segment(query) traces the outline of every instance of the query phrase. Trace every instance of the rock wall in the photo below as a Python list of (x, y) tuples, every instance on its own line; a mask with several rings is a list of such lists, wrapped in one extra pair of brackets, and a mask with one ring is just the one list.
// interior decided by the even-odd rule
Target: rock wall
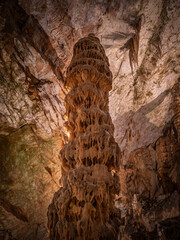
[(119, 230), (120, 220), (119, 212), (115, 205), (115, 194), (119, 194), (120, 189), (119, 178), (117, 172), (119, 165), (119, 161), (120, 153), (119, 148), (113, 137), (113, 127), (111, 118), (108, 111), (108, 93), (112, 85), (112, 74), (109, 69), (109, 63), (99, 39), (94, 36), (94, 34), (89, 34), (88, 37), (80, 39), (74, 46), (72, 61), (67, 71), (66, 87), (70, 90), (65, 99), (66, 107), (66, 115), (68, 119), (66, 126), (69, 132), (69, 142), (64, 146), (60, 152), (60, 160), (62, 167), (62, 175), (61, 180), (62, 186), (55, 194), (52, 203), (49, 207), (48, 212), (48, 226), (50, 233), (50, 239), (54, 240), (65, 239), (117, 239)]
[(61, 174), (58, 157), (59, 151), (63, 144), (65, 135), (63, 129), (64, 99), (64, 95), (63, 79), (60, 70), (60, 59), (57, 58), (56, 53), (49, 40), (47, 35), (38, 22), (32, 15), (30, 16), (18, 5), (17, 1), (0, 1), (0, 14), (1, 18), (0, 23), (0, 160), (1, 164), (0, 181), (0, 239), (44, 239), (47, 235), (47, 208), (55, 192), (59, 187), (59, 175)]
[(92, 32), (99, 38), (108, 58), (113, 76), (112, 89), (109, 95), (109, 110), (114, 126), (114, 137), (122, 152), (120, 171), (121, 194), (117, 197), (116, 206), (120, 209), (122, 218), (121, 237), (133, 239), (154, 239), (159, 238), (174, 239), (178, 236), (179, 214), (179, 117), (180, 34), (179, 0), (131, 0), (127, 1), (123, 0), (96, 0), (53, 1), (45, 0), (22, 0), (16, 1), (9, 0), (0, 2), (0, 143), (1, 167), (0, 238), (19, 239), (41, 239), (47, 235), (46, 228), (46, 210), (54, 193), (59, 187), (58, 179), (61, 175), (58, 153), (67, 139), (66, 132), (63, 127), (64, 121), (64, 97), (66, 93), (64, 86), (66, 69), (70, 62), (73, 52), (73, 46), (76, 41)]

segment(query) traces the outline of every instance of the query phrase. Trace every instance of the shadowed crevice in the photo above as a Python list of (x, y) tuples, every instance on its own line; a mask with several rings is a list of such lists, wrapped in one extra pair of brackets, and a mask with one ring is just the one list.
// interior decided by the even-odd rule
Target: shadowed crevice
[(13, 215), (20, 220), (24, 222), (28, 222), (28, 218), (27, 217), (23, 211), (20, 207), (12, 204), (6, 199), (2, 198), (0, 198), (0, 204), (5, 210)]

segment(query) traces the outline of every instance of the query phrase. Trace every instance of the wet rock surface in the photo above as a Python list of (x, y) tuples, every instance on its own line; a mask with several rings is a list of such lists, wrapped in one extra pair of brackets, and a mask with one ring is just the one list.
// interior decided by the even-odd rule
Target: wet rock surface
[[(46, 221), (46, 211), (54, 193), (60, 187), (57, 186), (61, 173), (58, 153), (67, 139), (64, 127), (64, 98), (67, 92), (64, 86), (66, 76), (65, 72), (73, 54), (73, 45), (81, 38), (92, 32), (99, 38), (108, 58), (113, 76), (112, 90), (109, 95), (109, 110), (114, 126), (114, 137), (122, 152), (120, 171), (121, 192), (116, 201), (116, 205), (121, 211), (122, 221), (120, 229), (122, 239), (178, 239), (179, 235), (179, 158), (179, 112), (180, 32), (180, 0), (163, 1), (159, 0), (133, 1), (91, 1), (77, 0), (73, 1), (25, 0), (13, 1), (9, 0), (0, 2), (0, 136), (1, 182), (0, 203), (1, 207), (0, 226), (0, 239), (42, 239), (47, 236)], [(31, 167), (38, 170), (32, 173)], [(38, 203), (38, 197), (43, 201)], [(43, 190), (40, 182), (44, 184)]]

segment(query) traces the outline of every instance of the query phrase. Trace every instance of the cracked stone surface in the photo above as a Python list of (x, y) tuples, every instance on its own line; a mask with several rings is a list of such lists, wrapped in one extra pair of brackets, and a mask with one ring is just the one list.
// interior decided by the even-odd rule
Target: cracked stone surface
[(61, 175), (60, 162), (58, 158), (59, 151), (67, 140), (67, 133), (63, 126), (65, 119), (64, 98), (68, 90), (64, 86), (66, 79), (66, 70), (72, 57), (74, 44), (81, 38), (87, 36), (91, 31), (99, 38), (108, 58), (113, 76), (112, 89), (109, 94), (109, 109), (114, 127), (114, 137), (121, 150), (122, 154), (119, 174), (120, 174), (121, 193), (117, 196), (116, 205), (121, 210), (122, 222), (120, 229), (122, 239), (178, 239), (179, 209), (179, 161), (180, 157), (179, 134), (180, 58), (180, 0), (138, 0), (122, 1), (116, 0), (104, 1), (80, 0), (68, 1), (58, 0), (54, 1), (46, 0), (8, 0), (0, 2), (0, 155), (1, 163), (0, 212), (0, 239), (44, 239), (48, 236), (46, 226), (47, 221), (46, 214), (47, 208), (55, 191), (59, 188), (59, 179)]

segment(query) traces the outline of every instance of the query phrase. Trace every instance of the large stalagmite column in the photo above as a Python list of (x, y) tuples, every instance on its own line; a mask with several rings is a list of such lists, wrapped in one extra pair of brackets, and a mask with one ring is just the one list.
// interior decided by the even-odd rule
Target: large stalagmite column
[(62, 176), (61, 181), (62, 187), (55, 194), (52, 203), (49, 207), (48, 212), (48, 225), (51, 240), (67, 239), (76, 240), (74, 239), (82, 240), (117, 239), (119, 223), (119, 214), (114, 204), (115, 194), (119, 194), (119, 179), (116, 171), (119, 165), (119, 148), (113, 137), (113, 126), (108, 107), (108, 93), (111, 89), (112, 81), (112, 74), (109, 68), (108, 60), (98, 38), (96, 38), (93, 34), (89, 34), (89, 36), (80, 40), (75, 44), (72, 61), (67, 71), (67, 76), (66, 87), (70, 90), (65, 99), (66, 105), (66, 112), (68, 119), (66, 127), (70, 135), (68, 144), (66, 144), (60, 152), (60, 158), (62, 166)]

